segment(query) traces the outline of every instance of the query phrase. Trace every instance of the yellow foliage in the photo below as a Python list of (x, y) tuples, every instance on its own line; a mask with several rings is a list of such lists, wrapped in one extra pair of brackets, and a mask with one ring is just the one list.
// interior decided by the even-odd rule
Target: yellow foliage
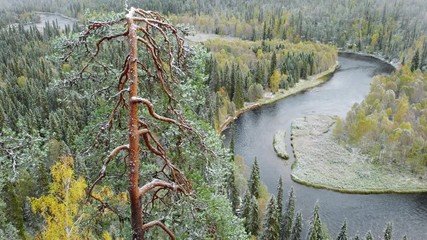
[(256, 54), (257, 58), (258, 59), (262, 59), (264, 54), (263, 53), (262, 49), (260, 49), (262, 48), (258, 49)]
[(18, 86), (21, 87), (21, 88), (26, 86), (27, 84), (28, 78), (25, 76), (22, 76), (18, 77), (16, 81)]
[(280, 71), (276, 69), (273, 73), (271, 77), (270, 78), (270, 88), (273, 93), (276, 93), (278, 91), (281, 78), (281, 76)]
[(103, 240), (112, 240), (112, 239), (111, 235), (107, 232), (104, 232), (102, 235)]
[(69, 73), (71, 70), (71, 65), (69, 64), (64, 64), (61, 66), (62, 72), (67, 73)]
[(43, 239), (80, 239), (80, 234), (78, 226), (84, 216), (81, 212), (82, 205), (85, 197), (85, 189), (87, 185), (84, 179), (80, 176), (77, 180), (74, 178), (73, 165), (73, 157), (62, 157), (60, 161), (55, 164), (51, 169), (52, 181), (50, 188), (49, 194), (36, 199), (37, 198), (31, 198), (32, 209), (34, 213), (40, 213), (45, 220), (46, 224), (44, 231), (39, 234), (38, 238)]
[(409, 104), (408, 97), (406, 96), (404, 96), (399, 102), (397, 110), (394, 116), (394, 121), (397, 123), (401, 123), (404, 119), (407, 114), (407, 113), (409, 109)]
[(119, 202), (128, 202), (128, 196), (126, 192), (122, 192), (118, 194), (117, 195), (116, 197)]

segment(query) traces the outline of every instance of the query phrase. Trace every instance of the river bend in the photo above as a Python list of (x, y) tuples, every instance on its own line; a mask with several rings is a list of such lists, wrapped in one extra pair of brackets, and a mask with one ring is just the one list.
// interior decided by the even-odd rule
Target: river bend
[[(360, 103), (368, 93), (372, 77), (378, 74), (391, 73), (391, 67), (381, 61), (366, 57), (341, 54), (339, 58), (340, 68), (327, 82), (320, 86), (251, 111), (244, 113), (235, 121), (235, 153), (244, 157), (247, 165), (251, 166), (256, 156), (260, 165), (261, 178), (268, 187), (270, 192), (275, 194), (278, 179), (281, 175), (284, 181), (286, 196), (291, 186), (294, 188), (297, 198), (297, 211), (303, 212), (304, 224), (304, 239), (306, 236), (308, 224), (315, 202), (319, 202), (322, 221), (327, 225), (332, 236), (336, 237), (344, 220), (347, 219), (349, 234), (353, 237), (357, 232), (360, 237), (364, 237), (367, 231), (371, 230), (375, 240), (383, 236), (383, 231), (388, 221), (393, 222), (393, 239), (400, 239), (405, 235), (410, 239), (427, 239), (427, 194), (376, 194), (372, 195), (354, 194), (345, 194), (323, 189), (316, 189), (293, 182), (290, 177), (290, 166), (294, 159), (292, 153), (289, 161), (282, 160), (276, 156), (272, 143), (274, 133), (279, 130), (286, 129), (290, 134), (290, 124), (293, 119), (309, 114), (329, 114), (344, 117), (354, 103)], [(286, 140), (289, 154), (291, 152), (290, 139), (288, 135)], [(228, 132), (224, 131), (227, 138)]]

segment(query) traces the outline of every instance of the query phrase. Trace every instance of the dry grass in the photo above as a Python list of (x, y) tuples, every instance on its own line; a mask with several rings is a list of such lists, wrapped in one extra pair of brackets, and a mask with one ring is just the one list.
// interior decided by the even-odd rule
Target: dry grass
[(284, 159), (287, 160), (289, 159), (289, 154), (287, 153), (286, 146), (285, 137), (286, 139), (286, 130), (281, 130), (283, 131), (278, 131), (274, 136), (273, 143), (274, 149), (275, 151), (279, 157)]
[(335, 117), (327, 116), (316, 116), (312, 115), (297, 119), (292, 124), (292, 142), (296, 160), (292, 169), (292, 177), (294, 181), (310, 186), (329, 189), (342, 192), (355, 193), (400, 193), (427, 192), (427, 181), (411, 173), (409, 170), (389, 165), (381, 165), (372, 163), (371, 158), (363, 154), (357, 149), (348, 147), (341, 145), (334, 140), (332, 132), (335, 122)]

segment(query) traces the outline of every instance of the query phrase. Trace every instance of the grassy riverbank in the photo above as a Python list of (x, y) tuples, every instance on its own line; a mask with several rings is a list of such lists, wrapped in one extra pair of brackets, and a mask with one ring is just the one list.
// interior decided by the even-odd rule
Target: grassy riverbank
[(264, 97), (260, 99), (255, 102), (245, 102), (243, 108), (236, 111), (234, 116), (227, 117), (225, 121), (220, 124), (219, 132), (224, 131), (228, 126), (231, 123), (235, 120), (242, 114), (250, 110), (258, 108), (264, 105), (272, 103), (287, 97), (315, 87), (325, 82), (330, 79), (330, 75), (336, 71), (338, 67), (338, 63), (338, 62), (334, 65), (326, 71), (320, 73), (315, 75), (309, 76), (307, 80), (302, 79), (293, 87), (286, 90), (281, 88), (276, 94), (268, 91), (264, 93)]
[(363, 154), (357, 149), (341, 145), (335, 141), (332, 133), (335, 125), (335, 117), (327, 116), (317, 116), (311, 115), (303, 118), (296, 119), (292, 124), (292, 143), (296, 160), (292, 167), (292, 179), (302, 184), (314, 187), (330, 189), (341, 192), (352, 193), (408, 193), (427, 192), (427, 180), (413, 174), (410, 170), (397, 167), (393, 165), (383, 165), (373, 163), (370, 157)]

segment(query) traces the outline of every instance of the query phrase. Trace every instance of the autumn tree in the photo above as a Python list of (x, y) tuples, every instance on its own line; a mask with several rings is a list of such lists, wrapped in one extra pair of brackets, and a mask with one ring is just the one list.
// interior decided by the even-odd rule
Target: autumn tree
[[(115, 212), (114, 208), (94, 194), (94, 189), (106, 177), (109, 164), (118, 156), (125, 156), (127, 167), (128, 189), (131, 214), (132, 239), (144, 239), (144, 232), (155, 226), (160, 227), (172, 239), (176, 238), (170, 229), (160, 220), (147, 221), (146, 213), (148, 204), (154, 204), (156, 200), (162, 200), (167, 197), (169, 192), (180, 193), (188, 196), (192, 195), (192, 186), (183, 173), (173, 163), (160, 139), (154, 135), (155, 123), (175, 126), (180, 131), (186, 133), (193, 130), (177, 109), (177, 101), (174, 96), (173, 87), (179, 84), (178, 75), (182, 76), (185, 69), (185, 59), (187, 52), (179, 30), (168, 22), (164, 17), (155, 12), (131, 8), (125, 17), (112, 21), (96, 21), (90, 23), (87, 30), (80, 35), (79, 43), (85, 44), (86, 48), (89, 40), (100, 33), (105, 34), (94, 44), (97, 48), (76, 78), (91, 75), (91, 64), (99, 64), (104, 69), (110, 69), (96, 60), (106, 41), (125, 41), (128, 54), (124, 60), (117, 82), (116, 103), (104, 128), (111, 130), (116, 123), (121, 124), (118, 119), (124, 111), (127, 115), (127, 122), (128, 142), (113, 149), (106, 158), (98, 175), (89, 188), (88, 195), (100, 203), (102, 209), (109, 209)], [(143, 176), (140, 168), (141, 162), (147, 161), (150, 156), (154, 158), (159, 170), (149, 176)], [(143, 93), (141, 86), (146, 87), (145, 91), (151, 94), (146, 96), (139, 96)], [(71, 52), (65, 59), (70, 58), (75, 46), (70, 46)], [(141, 184), (140, 178), (152, 180)], [(165, 115), (160, 115), (157, 110), (162, 109)], [(113, 34), (106, 36), (105, 32)], [(162, 100), (152, 101), (157, 98)]]
[(273, 93), (277, 93), (277, 92), (279, 88), (281, 78), (280, 71), (276, 69), (276, 70), (273, 71), (273, 73), (270, 78), (270, 88)]
[(85, 189), (87, 185), (83, 177), (75, 178), (73, 169), (74, 161), (72, 157), (62, 157), (60, 161), (55, 164), (51, 169), (52, 181), (48, 194), (39, 198), (32, 198), (31, 202), (33, 211), (36, 213), (40, 212), (46, 222), (46, 226), (44, 230), (41, 234), (42, 239), (80, 239), (79, 223), (81, 222), (84, 217), (81, 206), (82, 206), (85, 199)]

